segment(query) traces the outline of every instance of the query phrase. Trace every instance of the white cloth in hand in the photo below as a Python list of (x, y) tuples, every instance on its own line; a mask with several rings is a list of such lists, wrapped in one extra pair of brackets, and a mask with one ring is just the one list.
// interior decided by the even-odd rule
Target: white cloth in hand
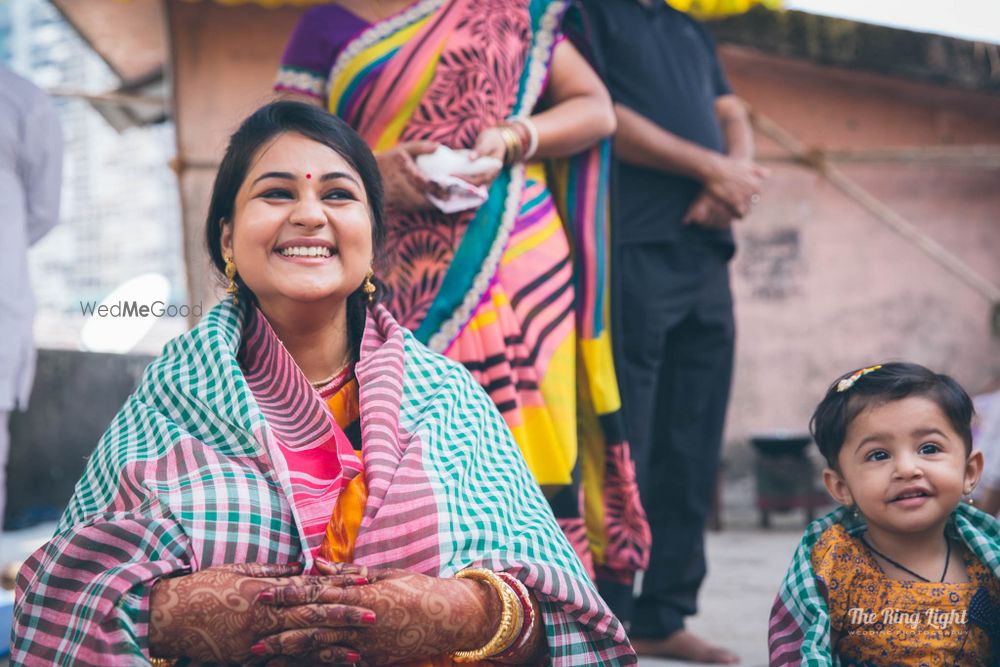
[(421, 155), (416, 158), (416, 164), (426, 177), (448, 191), (448, 197), (443, 199), (428, 194), (428, 200), (444, 213), (453, 213), (479, 207), (487, 199), (488, 191), (486, 187), (473, 185), (459, 176), (471, 176), (499, 169), (502, 165), (501, 160), (488, 156), (481, 156), (474, 160), (469, 159), (470, 150), (464, 149), (453, 150), (441, 144), (433, 153)]

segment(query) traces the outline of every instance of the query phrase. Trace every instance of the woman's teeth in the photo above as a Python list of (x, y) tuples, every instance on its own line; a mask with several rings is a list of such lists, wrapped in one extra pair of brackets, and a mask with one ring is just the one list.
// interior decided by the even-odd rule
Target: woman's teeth
[(331, 248), (319, 246), (310, 246), (308, 247), (288, 247), (279, 251), (282, 256), (291, 257), (331, 257)]

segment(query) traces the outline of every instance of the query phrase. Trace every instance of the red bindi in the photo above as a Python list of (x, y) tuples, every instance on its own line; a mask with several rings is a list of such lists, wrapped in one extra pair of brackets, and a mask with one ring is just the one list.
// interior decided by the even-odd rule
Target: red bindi
[(307, 179), (311, 179), (311, 173), (307, 173), (306, 176)]

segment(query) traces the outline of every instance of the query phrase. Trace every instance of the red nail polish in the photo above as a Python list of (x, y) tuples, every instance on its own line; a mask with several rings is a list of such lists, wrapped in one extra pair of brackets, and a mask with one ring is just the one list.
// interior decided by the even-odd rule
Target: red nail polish
[(265, 590), (258, 593), (257, 599), (259, 602), (268, 603), (273, 602), (274, 598), (273, 592), (269, 590)]
[(362, 623), (369, 624), (375, 624), (376, 620), (376, 616), (374, 612), (368, 612), (362, 613), (361, 619)]
[(267, 646), (262, 643), (258, 643), (253, 645), (250, 650), (252, 654), (257, 655), (261, 655), (267, 652)]
[(365, 585), (369, 583), (369, 580), (365, 577), (358, 577), (354, 579), (354, 583), (357, 585)]
[(356, 662), (360, 661), (362, 657), (360, 653), (354, 651), (350, 651), (345, 654), (346, 661), (351, 662)]

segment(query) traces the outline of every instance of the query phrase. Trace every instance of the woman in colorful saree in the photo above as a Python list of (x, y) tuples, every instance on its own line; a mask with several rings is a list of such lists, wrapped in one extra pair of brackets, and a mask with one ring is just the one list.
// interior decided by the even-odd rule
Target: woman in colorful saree
[(254, 112), (234, 134), (216, 179), (206, 228), (214, 265), (229, 277), (231, 296), (214, 308), (193, 330), (170, 342), (150, 368), (95, 450), (52, 540), (30, 557), (18, 575), (12, 653), (15, 665), (111, 665), (216, 663), (449, 665), (453, 662), (576, 665), (635, 664), (623, 627), (600, 599), (534, 483), (511, 435), (488, 396), (464, 368), (423, 346), (381, 306), (370, 269), (384, 238), (381, 183), (374, 157), (361, 139), (340, 120), (312, 106), (278, 101)]
[[(646, 562), (650, 535), (635, 486), (635, 474), (620, 424), (620, 403), (606, 324), (608, 136), (614, 131), (614, 111), (601, 81), (565, 34), (581, 34), (568, 0), (343, 0), (306, 10), (287, 45), (275, 88), (283, 95), (320, 105), (351, 124), (374, 150), (387, 187), (387, 238), (384, 269), (379, 273), (387, 288), (386, 305), (398, 321), (429, 347), (463, 364), (488, 392), (513, 433), (534, 476), (549, 499), (558, 521), (589, 571), (626, 584)], [(498, 168), (466, 178), (489, 192), (482, 205), (450, 214), (431, 201), (448, 197), (440, 184), (417, 167), (416, 159), (441, 145), (495, 158)]]

